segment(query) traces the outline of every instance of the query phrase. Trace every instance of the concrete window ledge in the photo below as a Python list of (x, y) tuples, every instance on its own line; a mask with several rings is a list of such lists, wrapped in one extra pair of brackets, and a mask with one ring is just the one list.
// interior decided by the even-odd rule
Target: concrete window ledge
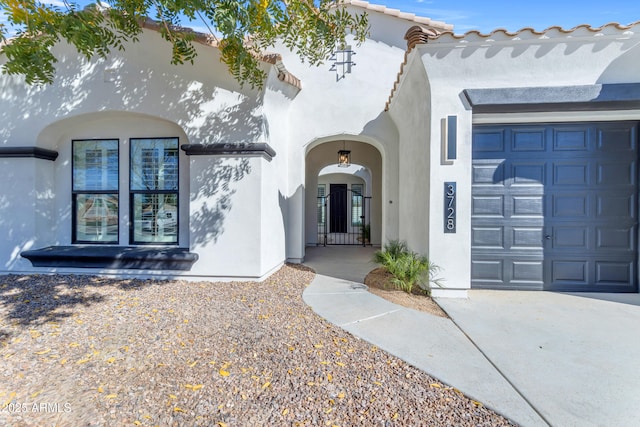
[(267, 143), (254, 143), (236, 144), (214, 143), (212, 144), (185, 144), (181, 145), (181, 149), (189, 156), (198, 155), (238, 156), (243, 157), (248, 157), (261, 156), (269, 161), (271, 161), (276, 154), (275, 150)]
[(133, 247), (115, 246), (51, 246), (39, 249), (24, 251), (21, 256), (28, 259), (34, 267), (61, 267), (84, 268), (133, 269), (156, 270), (190, 270), (192, 266), (198, 259), (198, 254), (189, 252), (186, 248)]

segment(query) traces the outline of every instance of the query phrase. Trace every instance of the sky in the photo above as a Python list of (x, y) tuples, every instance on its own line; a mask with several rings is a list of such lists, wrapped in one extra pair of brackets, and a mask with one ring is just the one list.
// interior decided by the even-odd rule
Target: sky
[(627, 24), (640, 20), (640, 0), (557, 0), (553, 1), (547, 0), (480, 1), (476, 0), (373, 0), (371, 4), (383, 4), (388, 7), (452, 24), (456, 33), (464, 33), (471, 30), (478, 30), (486, 34), (500, 27), (513, 32), (525, 27), (531, 27), (539, 31), (552, 26), (560, 26), (568, 30), (583, 23), (596, 27), (612, 22)]
[[(515, 31), (525, 27), (531, 27), (540, 31), (552, 26), (560, 26), (568, 30), (578, 25), (587, 24), (596, 27), (612, 22), (627, 24), (640, 20), (640, 0), (536, 0), (532, 1), (522, 0), (503, 1), (453, 0), (371, 0), (371, 4), (382, 4), (388, 7), (452, 24), (456, 33), (464, 33), (471, 30), (477, 30), (487, 33), (499, 28)], [(195, 22), (184, 25), (200, 31), (200, 23)], [(62, 5), (62, 0), (44, 0), (43, 2)], [(88, 4), (90, 0), (79, 0), (78, 4)], [(5, 20), (0, 12), (0, 23)]]

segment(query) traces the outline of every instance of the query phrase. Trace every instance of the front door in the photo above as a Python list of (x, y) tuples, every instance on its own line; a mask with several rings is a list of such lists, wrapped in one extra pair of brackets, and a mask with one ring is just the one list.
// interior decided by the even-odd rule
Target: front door
[(330, 184), (329, 204), (330, 206), (329, 218), (330, 226), (330, 233), (347, 233), (347, 184)]

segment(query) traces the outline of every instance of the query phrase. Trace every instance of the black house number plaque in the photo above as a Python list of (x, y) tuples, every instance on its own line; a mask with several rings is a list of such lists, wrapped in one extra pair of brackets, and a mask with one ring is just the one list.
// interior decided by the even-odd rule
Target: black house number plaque
[(444, 182), (444, 233), (456, 233), (456, 182)]

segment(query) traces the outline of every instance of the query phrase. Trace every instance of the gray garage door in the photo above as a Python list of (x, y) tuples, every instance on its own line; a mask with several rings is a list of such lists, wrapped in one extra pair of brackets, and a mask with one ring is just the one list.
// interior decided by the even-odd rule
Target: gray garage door
[(571, 291), (630, 292), (637, 290), (637, 158), (638, 126), (636, 122), (493, 126), (479, 125), (473, 131), (472, 229), (472, 287), (478, 288)]

